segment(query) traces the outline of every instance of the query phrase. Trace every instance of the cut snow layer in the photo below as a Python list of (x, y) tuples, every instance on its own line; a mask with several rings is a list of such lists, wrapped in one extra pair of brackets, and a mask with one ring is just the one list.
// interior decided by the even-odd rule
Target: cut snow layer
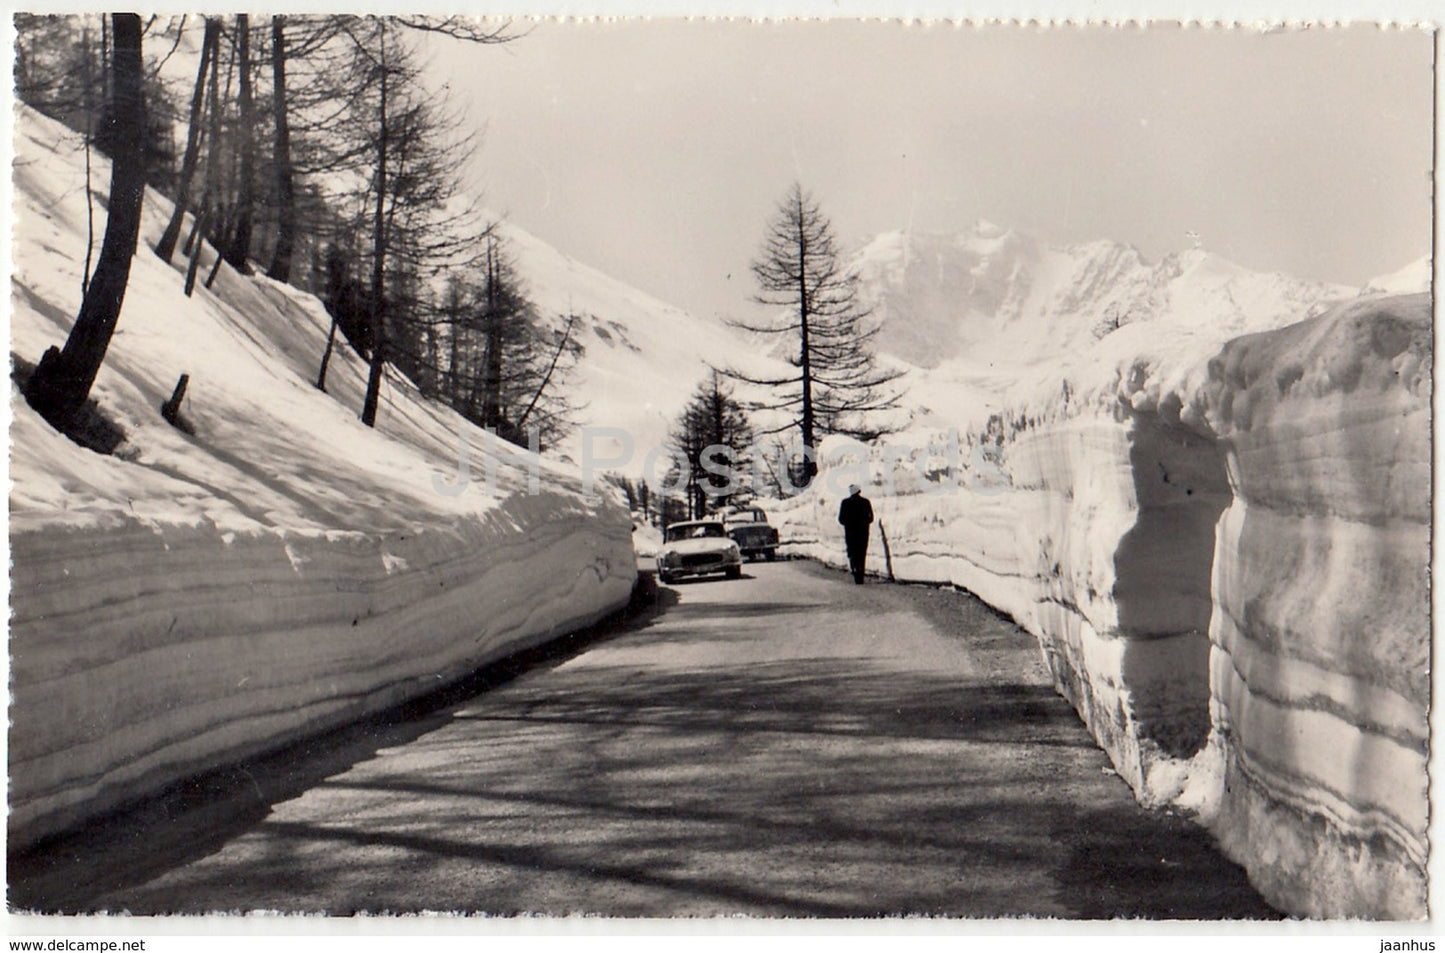
[[(587, 624), (625, 603), (636, 574), (627, 513), (564, 465), (488, 448), (449, 410), (421, 400), (409, 382), (389, 370), (375, 430), (358, 421), (367, 368), (342, 340), (331, 360), (325, 394), (313, 386), (330, 321), (319, 301), (290, 287), (221, 267), (214, 289), (183, 295), (184, 261), (165, 266), (151, 251), (171, 210), (166, 200), (147, 192), (142, 233), (116, 334), (91, 396), (126, 437), (114, 455), (93, 454), (54, 432), (12, 388), (10, 845), (17, 848), (180, 778), (388, 706), (457, 678), (491, 660)], [(32, 364), (48, 346), (62, 344), (77, 311), (86, 237), (85, 171), (79, 136), (17, 105), (11, 354)], [(191, 376), (182, 412), (193, 433), (169, 427), (158, 412), (181, 372)], [(108, 165), (100, 159), (91, 181), (108, 182)], [(462, 453), (471, 467), (468, 482), (457, 482)]]
[[(904, 433), (866, 450), (836, 439), (823, 444), (819, 479), (809, 490), (769, 508), (789, 550), (837, 564), (844, 560), (836, 507), (847, 483), (867, 483), (880, 524), (870, 563), (901, 578), (958, 584), (1009, 614), (1037, 636), (1054, 678), (1143, 803), (1181, 805), (1199, 814), (1272, 904), (1305, 916), (1413, 918), (1425, 916), (1429, 672), (1428, 567), (1429, 558), (1431, 323), (1429, 296), (1353, 298), (1316, 318), (1226, 340), (1209, 327), (1160, 336), (1127, 326), (1055, 364), (997, 388), (993, 404), (979, 407), (967, 392), (934, 410), (937, 429)], [(935, 399), (947, 398), (947, 384), (933, 380)]]
[(1212, 673), (1217, 725), (1226, 758), (1225, 792), (1214, 828), (1232, 856), (1258, 859), (1249, 868), (1265, 894), (1292, 897), (1291, 909), (1312, 916), (1424, 917), (1427, 844), (1430, 670), (1428, 607), (1431, 477), (1430, 414), (1432, 335), (1429, 297), (1362, 298), (1315, 322), (1232, 341), (1213, 361), (1198, 400), (1227, 453), (1233, 498), (1216, 530)]

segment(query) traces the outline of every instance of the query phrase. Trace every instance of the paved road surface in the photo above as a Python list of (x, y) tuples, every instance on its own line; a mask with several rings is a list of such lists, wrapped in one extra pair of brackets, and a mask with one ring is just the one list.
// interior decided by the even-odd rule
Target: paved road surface
[(1141, 811), (1066, 703), (1052, 692), (1033, 640), (966, 595), (919, 587), (850, 584), (844, 575), (802, 563), (753, 564), (742, 580), (689, 582), (661, 590), (655, 611), (474, 696), (418, 716), (359, 726), (188, 788), (40, 854), (10, 861), (11, 908), (149, 913), (272, 910), (330, 912), (432, 910), (630, 916), (748, 915), (843, 917), (886, 915), (1217, 918), (1275, 916), (1197, 827), (1176, 816)]

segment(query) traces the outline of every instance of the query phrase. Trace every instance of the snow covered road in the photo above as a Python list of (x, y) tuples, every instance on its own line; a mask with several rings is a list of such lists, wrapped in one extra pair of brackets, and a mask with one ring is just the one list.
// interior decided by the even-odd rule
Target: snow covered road
[(271, 910), (331, 912), (432, 910), (630, 916), (747, 915), (824, 917), (888, 915), (1217, 918), (1274, 916), (1201, 829), (1175, 815), (1142, 810), (1066, 702), (1054, 693), (1035, 640), (966, 594), (920, 587), (845, 584), (845, 575), (805, 563), (750, 564), (742, 580), (690, 582), (661, 590), (656, 609), (565, 657), (555, 656), (506, 683), (418, 719), (359, 727), (249, 767), (245, 774), (70, 839), (44, 857), (11, 858), (11, 902), (21, 909), (150, 913)]

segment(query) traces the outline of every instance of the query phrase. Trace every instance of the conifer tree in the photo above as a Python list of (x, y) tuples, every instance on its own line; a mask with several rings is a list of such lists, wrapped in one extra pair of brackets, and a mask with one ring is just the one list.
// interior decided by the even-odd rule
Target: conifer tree
[(899, 396), (890, 386), (902, 373), (877, 367), (870, 343), (878, 328), (863, 325), (868, 313), (857, 297), (856, 276), (846, 269), (829, 221), (811, 195), (795, 182), (770, 219), (761, 251), (751, 267), (760, 289), (755, 301), (778, 310), (763, 323), (737, 322), (738, 326), (763, 335), (784, 337), (797, 343), (787, 359), (797, 373), (765, 379), (728, 368), (728, 376), (770, 389), (772, 397), (758, 401), (755, 408), (786, 412), (792, 419), (782, 429), (798, 428), (804, 453), (799, 482), (806, 485), (817, 472), (814, 455), (819, 437), (837, 432), (868, 441), (890, 430), (878, 415), (895, 407)]
[(689, 518), (701, 518), (748, 495), (744, 475), (751, 463), (748, 453), (753, 441), (753, 432), (744, 409), (715, 370), (696, 390), (674, 425), (670, 437), (676, 468), (687, 470), (685, 485)]

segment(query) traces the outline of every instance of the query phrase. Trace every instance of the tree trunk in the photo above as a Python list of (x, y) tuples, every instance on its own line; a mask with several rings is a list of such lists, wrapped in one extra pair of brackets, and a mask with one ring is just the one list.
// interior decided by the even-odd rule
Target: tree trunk
[(111, 102), (111, 38), (108, 30), (106, 17), (103, 13), (100, 17), (101, 23), (101, 64), (102, 102)]
[(85, 186), (87, 229), (86, 255), (82, 274), (81, 291), (83, 299), (89, 287), (93, 257), (95, 232), (94, 223), (94, 204), (91, 186), (92, 180), (92, 151), (94, 147), (94, 123), (95, 111), (93, 97), (93, 79), (91, 71), (89, 26), (87, 20), (82, 35), (83, 54), (82, 62), (84, 93), (85, 127), (84, 145), (85, 149)]
[[(461, 388), (458, 372), (458, 341), (461, 318), (459, 313), (460, 309), (457, 298), (453, 297), (449, 301), (449, 355), (447, 381), (448, 393), (448, 403), (455, 407), (460, 404)], [(448, 294), (456, 295), (456, 289), (454, 284)]]
[(84, 296), (80, 312), (62, 350), (51, 347), (42, 358), (26, 388), (26, 399), (51, 423), (61, 428), (70, 422), (87, 399), (110, 343), (122, 306), (139, 231), (145, 180), (142, 149), (145, 121), (142, 91), (141, 20), (137, 14), (112, 14), (114, 41), (112, 76), (113, 102), (108, 121), (114, 124), (111, 141), (115, 142), (107, 226), (96, 270)]
[(188, 243), (190, 256), (184, 284), (184, 293), (186, 297), (192, 297), (198, 273), (201, 251), (205, 244), (204, 234), (211, 213), (208, 195), (193, 226)]
[(182, 372), (170, 398), (161, 405), (161, 415), (169, 423), (182, 429), (187, 429), (180, 418), (180, 407), (187, 389), (189, 378), (188, 374)]
[(207, 108), (209, 115), (208, 141), (204, 190), (199, 213), (187, 242), (189, 262), (183, 291), (187, 297), (192, 296), (197, 279), (203, 248), (218, 216), (216, 203), (220, 188), (220, 174), (221, 122), (219, 65), (220, 53), (218, 34), (210, 65), (211, 72)]
[(385, 336), (384, 277), (386, 247), (385, 210), (387, 191), (388, 130), (387, 113), (387, 83), (385, 21), (379, 23), (379, 54), (380, 62), (378, 160), (376, 179), (376, 200), (373, 236), (373, 262), (371, 316), (373, 342), (370, 368), (361, 419), (365, 425), (375, 427), (384, 362)]
[(275, 135), (274, 156), (278, 209), (277, 234), (272, 261), (267, 273), (268, 277), (281, 282), (289, 282), (297, 227), (297, 220), (287, 112), (284, 37), (284, 16), (278, 15), (272, 17), (273, 74), (273, 104)]
[[(217, 226), (220, 235), (228, 234), (230, 230), (230, 220), (233, 210), (228, 208), (223, 204), (218, 204), (216, 211)], [(224, 255), (218, 252), (217, 256), (212, 265), (203, 284), (207, 290), (211, 289), (217, 277), (222, 263), (226, 260)]]
[(330, 325), (327, 342), (320, 365), (315, 387), (324, 392), (326, 391), (326, 381), (329, 363), (333, 351), (335, 335), (337, 327), (337, 319), (333, 313)]
[(500, 264), (497, 260), (497, 252), (494, 238), (489, 235), (487, 254), (488, 275), (486, 313), (486, 341), (482, 419), (483, 427), (500, 434), (501, 416), (501, 386), (503, 334), (499, 284), (500, 278)]
[(805, 204), (799, 192), (797, 204), (798, 234), (799, 282), (800, 358), (801, 386), (801, 437), (804, 450), (803, 469), (803, 486), (809, 485), (817, 472), (816, 462), (812, 454), (815, 450), (815, 419), (812, 389), (810, 326), (811, 312), (809, 304), (807, 280), (807, 262), (808, 242), (805, 226)]
[(218, 18), (206, 18), (202, 50), (190, 108), (186, 149), (178, 182), (173, 213), (160, 241), (156, 247), (156, 253), (163, 261), (170, 262), (181, 232), (183, 219), (187, 209), (190, 187), (198, 160), (202, 125), (202, 111), (207, 74), (211, 57), (219, 52), (220, 23)]
[(236, 14), (239, 88), (238, 93), (239, 127), (239, 181), (233, 231), (225, 256), (227, 262), (238, 271), (248, 274), (249, 266), (247, 260), (250, 250), (254, 196), (254, 142), (253, 129), (255, 124), (250, 77), (251, 65), (249, 49), (249, 15)]

